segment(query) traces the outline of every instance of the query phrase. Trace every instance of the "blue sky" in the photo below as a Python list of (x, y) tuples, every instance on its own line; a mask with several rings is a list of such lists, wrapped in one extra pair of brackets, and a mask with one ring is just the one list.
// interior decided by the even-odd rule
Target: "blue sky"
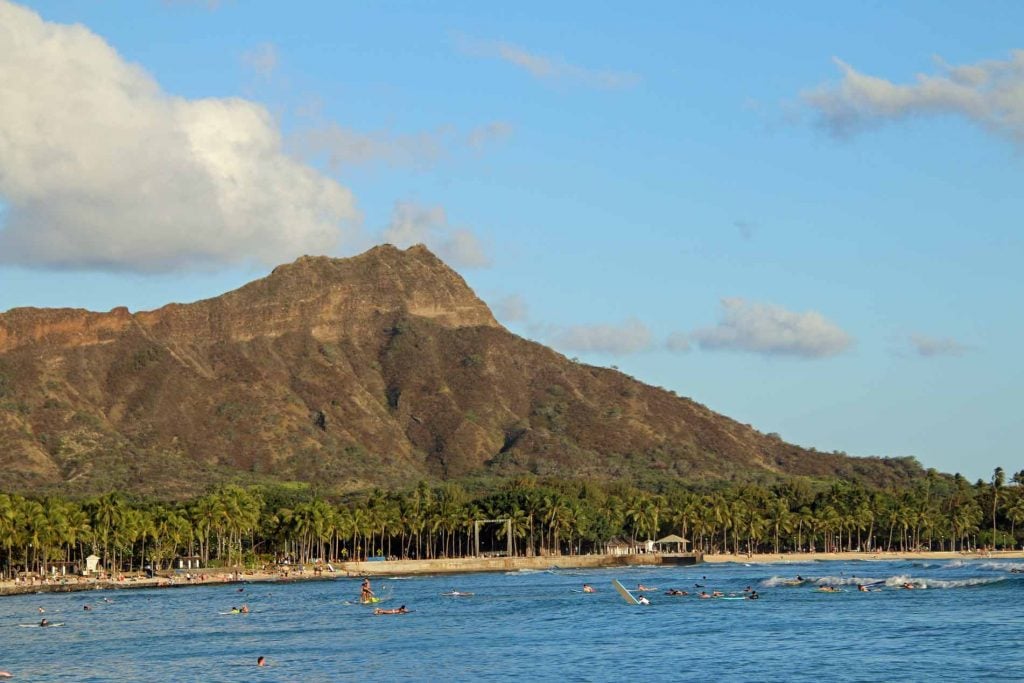
[(594, 364), (610, 365), (798, 444), (859, 455), (914, 455), (926, 466), (988, 479), (994, 466), (1023, 469), (1022, 310), (1024, 123), (1024, 7), (1018, 3), (736, 3), (595, 7), (590, 3), (445, 3), (442, 11), (421, 3), (187, 2), (35, 2), (25, 5), (0, 2), (0, 311), (22, 306), (147, 309), (221, 294), (307, 252), (349, 256), (382, 241), (425, 242), (460, 272), (511, 330)]

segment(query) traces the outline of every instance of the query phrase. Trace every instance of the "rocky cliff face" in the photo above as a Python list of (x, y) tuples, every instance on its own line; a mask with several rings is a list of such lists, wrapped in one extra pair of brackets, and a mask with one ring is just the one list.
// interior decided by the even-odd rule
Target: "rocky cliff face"
[(878, 483), (899, 481), (918, 472), (914, 463), (819, 454), (772, 439), (686, 399), (636, 381), (616, 371), (579, 364), (503, 329), (461, 278), (421, 245), (404, 251), (382, 245), (354, 258), (303, 257), (237, 290), (209, 300), (147, 312), (15, 309), (0, 316), (0, 488), (33, 489), (48, 487), (87, 491), (116, 488), (171, 495), (196, 492), (221, 479), (309, 481), (337, 490), (410, 484), (420, 479), (533, 473), (596, 478), (727, 478), (763, 472), (863, 478)]

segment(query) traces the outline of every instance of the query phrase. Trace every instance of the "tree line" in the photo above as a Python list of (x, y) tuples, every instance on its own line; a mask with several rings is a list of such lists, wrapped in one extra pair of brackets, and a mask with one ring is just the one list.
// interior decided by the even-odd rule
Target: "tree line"
[(970, 483), (959, 475), (951, 477), (930, 470), (912, 485), (897, 489), (874, 489), (840, 480), (829, 484), (796, 477), (770, 485), (717, 483), (696, 487), (674, 482), (649, 491), (620, 484), (526, 478), (505, 482), (473, 495), (456, 482), (397, 491), (376, 490), (334, 502), (304, 490), (278, 486), (224, 486), (188, 501), (170, 502), (137, 499), (118, 493), (82, 500), (0, 493), (0, 574), (7, 577), (22, 572), (45, 573), (54, 562), (84, 563), (85, 556), (97, 554), (103, 566), (121, 571), (168, 567), (177, 556), (200, 556), (205, 566), (250, 567), (285, 558), (293, 562), (340, 561), (382, 556), (404, 559), (472, 556), (476, 551), (476, 520), (510, 520), (482, 526), (481, 549), (524, 556), (602, 553), (612, 541), (636, 543), (674, 533), (690, 540), (692, 549), (706, 553), (951, 550), (1020, 547), (1024, 522), (1024, 469), (1008, 478), (998, 467), (989, 481)]

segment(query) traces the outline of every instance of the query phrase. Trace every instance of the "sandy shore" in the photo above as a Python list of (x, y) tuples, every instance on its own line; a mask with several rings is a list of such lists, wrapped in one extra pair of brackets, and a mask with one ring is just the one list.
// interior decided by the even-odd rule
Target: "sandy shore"
[[(619, 556), (595, 555), (498, 558), (456, 558), (425, 560), (398, 560), (375, 562), (334, 562), (335, 572), (292, 569), (286, 576), (282, 572), (206, 570), (191, 573), (192, 579), (186, 579), (184, 575), (160, 576), (154, 578), (132, 577), (114, 581), (75, 577), (27, 584), (0, 580), (0, 596), (46, 592), (68, 592), (149, 588), (176, 588), (256, 582), (289, 582), (337, 579), (364, 576), (396, 576), (530, 570), (591, 569), (621, 566), (647, 566), (667, 564), (660, 554)], [(703, 562), (707, 564), (729, 563), (752, 564), (793, 564), (822, 561), (963, 560), (1024, 560), (1024, 551), (993, 551), (989, 552), (890, 552), (868, 553), (858, 552), (770, 554), (729, 554), (703, 555)]]
[(321, 574), (310, 570), (290, 572), (286, 575), (279, 572), (249, 571), (234, 572), (214, 569), (190, 572), (192, 578), (186, 578), (186, 574), (172, 576), (140, 577), (127, 577), (117, 580), (105, 580), (72, 576), (33, 582), (0, 581), (0, 596), (48, 592), (75, 592), (97, 590), (116, 590), (150, 588), (177, 588), (257, 582), (273, 582), (286, 583), (300, 581), (319, 581), (340, 578), (345, 575), (338, 572), (332, 573), (325, 571)]

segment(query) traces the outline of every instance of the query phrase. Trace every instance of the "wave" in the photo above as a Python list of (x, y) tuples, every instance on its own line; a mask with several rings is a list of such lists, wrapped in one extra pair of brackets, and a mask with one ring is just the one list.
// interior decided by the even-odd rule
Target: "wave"
[(1024, 562), (985, 562), (975, 565), (979, 568), (1001, 571), (1014, 571), (1019, 572), (1024, 571)]
[(925, 577), (916, 577), (909, 575), (896, 575), (884, 578), (844, 576), (830, 576), (818, 577), (812, 580), (816, 585), (851, 586), (863, 585), (871, 587), (880, 587), (902, 589), (909, 585), (916, 589), (949, 589), (970, 587), (994, 584), (1004, 581), (1004, 577), (973, 577), (962, 579), (950, 580)]
[(759, 584), (765, 587), (790, 587), (798, 585), (805, 585), (816, 580), (812, 577), (802, 576), (798, 584), (795, 576), (773, 576), (767, 579), (762, 580)]

